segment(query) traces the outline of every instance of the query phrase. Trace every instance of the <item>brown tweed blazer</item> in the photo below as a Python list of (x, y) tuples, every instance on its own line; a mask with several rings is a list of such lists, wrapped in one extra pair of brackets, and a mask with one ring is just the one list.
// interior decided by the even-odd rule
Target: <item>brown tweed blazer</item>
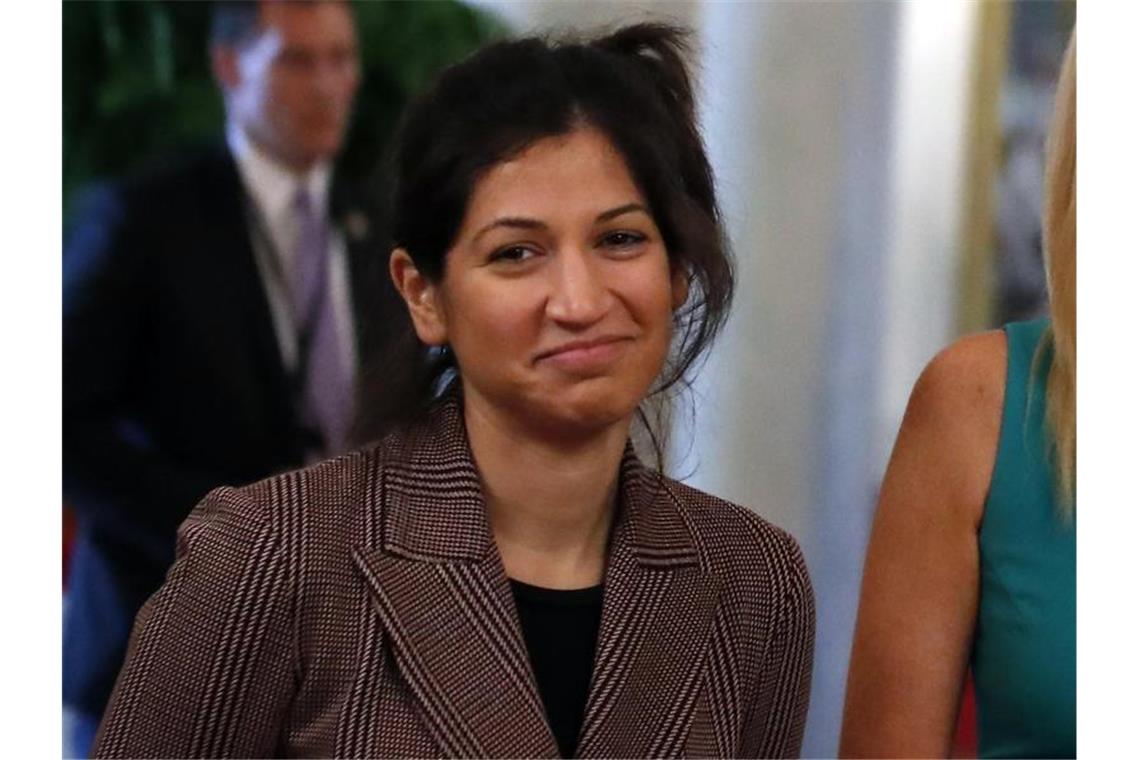
[[(179, 530), (178, 557), (164, 585), (139, 612), (128, 655), (96, 742), (97, 757), (339, 756), (344, 757), (557, 757), (557, 750), (533, 677), (508, 582), (485, 518), (479, 476), (468, 448), (459, 398), (452, 396), (416, 431), (391, 436), (376, 447), (242, 488), (214, 490), (194, 511)], [(605, 579), (602, 617), (592, 679), (578, 750), (579, 757), (794, 756), (799, 752), (808, 702), (814, 632), (814, 606), (808, 574), (795, 541), (751, 512), (656, 475), (627, 450)]]

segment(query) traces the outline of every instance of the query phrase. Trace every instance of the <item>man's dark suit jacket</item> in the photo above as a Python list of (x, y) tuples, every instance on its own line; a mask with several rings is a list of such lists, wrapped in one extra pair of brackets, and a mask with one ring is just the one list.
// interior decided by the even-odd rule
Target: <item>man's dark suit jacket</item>
[[(175, 164), (97, 191), (65, 247), (63, 295), (63, 464), (65, 497), (75, 511), (79, 528), (69, 580), (64, 645), (64, 703), (101, 714), (122, 661), (132, 620), (145, 599), (158, 588), (173, 558), (177, 527), (208, 490), (223, 484), (242, 485), (303, 464), (301, 431), (247, 225), (246, 198), (233, 157), (223, 149), (203, 150)], [(347, 236), (357, 334), (377, 328), (373, 293), (382, 254), (363, 224), (369, 215), (337, 201), (333, 218), (356, 214)], [(360, 339), (358, 355), (367, 362), (372, 340)]]
[[(164, 587), (146, 604), (136, 623), (130, 651), (96, 742), (96, 757), (557, 757), (556, 743), (545, 718), (509, 586), (486, 519), (479, 475), (468, 447), (459, 395), (451, 395), (420, 428), (391, 435), (377, 446), (238, 490), (220, 488), (203, 502), (179, 530), (179, 557)], [(578, 751), (580, 757), (791, 757), (799, 752), (809, 698), (815, 612), (808, 574), (795, 541), (748, 510), (668, 480), (642, 466), (628, 448), (620, 474), (619, 505), (609, 548), (599, 639)]]

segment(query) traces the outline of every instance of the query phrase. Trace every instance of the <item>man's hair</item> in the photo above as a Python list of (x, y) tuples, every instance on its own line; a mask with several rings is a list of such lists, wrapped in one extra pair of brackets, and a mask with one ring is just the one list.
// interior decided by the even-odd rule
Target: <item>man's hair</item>
[(210, 34), (210, 44), (215, 45), (223, 45), (229, 47), (238, 47), (251, 40), (258, 33), (260, 25), (260, 0), (216, 0), (214, 4)]

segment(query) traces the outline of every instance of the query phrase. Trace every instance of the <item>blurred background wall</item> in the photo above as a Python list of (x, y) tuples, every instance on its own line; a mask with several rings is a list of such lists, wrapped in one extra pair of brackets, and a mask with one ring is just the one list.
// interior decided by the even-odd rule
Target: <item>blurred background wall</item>
[[(732, 319), (692, 390), (694, 417), (678, 414), (669, 469), (694, 485), (751, 507), (798, 537), (806, 553), (817, 595), (818, 634), (812, 700), (804, 756), (834, 756), (866, 538), (877, 490), (912, 384), (933, 353), (960, 334), (1039, 312), (1044, 294), (1037, 215), (1042, 141), (1058, 63), (1075, 14), (1073, 3), (630, 2), (481, 0), (467, 5), (451, 2), (357, 4), (365, 76), (354, 129), (341, 163), (357, 172), (376, 172), (376, 160), (402, 103), (442, 67), (488, 39), (516, 31), (586, 29), (649, 18), (675, 21), (695, 29), (702, 122), (738, 264), (739, 284)], [(208, 9), (205, 3), (103, 2), (64, 5), (64, 209), (91, 179), (130, 171), (177, 144), (215, 137), (223, 120), (204, 54)]]

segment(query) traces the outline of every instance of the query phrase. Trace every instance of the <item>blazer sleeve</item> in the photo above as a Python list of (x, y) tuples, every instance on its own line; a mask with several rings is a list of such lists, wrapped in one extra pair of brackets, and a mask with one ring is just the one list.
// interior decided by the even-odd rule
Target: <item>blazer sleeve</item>
[(161, 589), (148, 600), (136, 619), (126, 659), (96, 739), (94, 757), (258, 757), (275, 756), (298, 677), (294, 627), (292, 575), (276, 532), (257, 503), (241, 490), (222, 488), (211, 493), (178, 530), (178, 557)]
[(153, 444), (141, 420), (131, 418), (132, 403), (140, 381), (137, 370), (153, 345), (150, 304), (154, 291), (152, 262), (158, 246), (152, 228), (161, 227), (142, 190), (109, 183), (92, 190), (65, 247), (63, 259), (63, 469), (65, 498), (86, 521), (145, 550), (167, 565), (172, 550), (171, 537), (188, 512), (220, 480), (169, 458)]
[(813, 592), (806, 564), (799, 546), (789, 535), (780, 532), (780, 552), (773, 565), (777, 611), (774, 623), (773, 637), (761, 675), (745, 732), (745, 757), (792, 758), (800, 755), (810, 695), (815, 635), (815, 609)]

